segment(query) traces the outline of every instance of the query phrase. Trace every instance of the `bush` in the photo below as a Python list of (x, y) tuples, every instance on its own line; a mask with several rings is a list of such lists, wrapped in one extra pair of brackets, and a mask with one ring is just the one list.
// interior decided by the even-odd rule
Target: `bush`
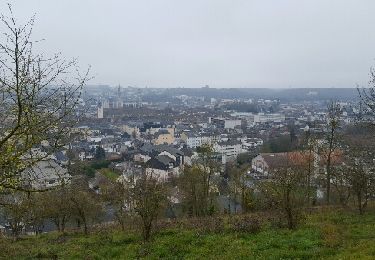
[(201, 226), (201, 230), (206, 233), (222, 233), (224, 230), (224, 221), (222, 217), (210, 217), (205, 219), (201, 222), (203, 226)]
[[(275, 211), (270, 215), (269, 220), (270, 224), (272, 228), (287, 228), (291, 229), (288, 223), (288, 218), (286, 214), (281, 210), (277, 211)], [(306, 221), (306, 217), (305, 213), (301, 210), (297, 210), (293, 211), (292, 219), (289, 221), (292, 221), (293, 227), (292, 229), (295, 229)]]
[(261, 221), (255, 216), (249, 216), (245, 215), (247, 216), (236, 216), (232, 218), (230, 223), (231, 225), (231, 229), (236, 232), (247, 233), (256, 233), (260, 231), (261, 229)]
[(174, 223), (174, 226), (177, 226), (182, 229), (185, 229), (198, 231), (198, 233), (221, 233), (223, 232), (225, 227), (224, 224), (224, 220), (222, 217), (214, 216), (210, 216), (212, 217), (191, 218), (190, 218), (180, 221)]

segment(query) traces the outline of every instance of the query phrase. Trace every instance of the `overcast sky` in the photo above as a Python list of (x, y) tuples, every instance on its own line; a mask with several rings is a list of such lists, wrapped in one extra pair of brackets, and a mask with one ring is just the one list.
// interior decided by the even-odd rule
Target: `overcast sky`
[(375, 0), (184, 0), (116, 0), (26, 0), (8, 1), (0, 0), (0, 11), (6, 12), (6, 2), (12, 2), (15, 15), (22, 20), (36, 13), (36, 19), (34, 38), (45, 38), (43, 45), (47, 53), (61, 51), (65, 57), (78, 57), (82, 66), (91, 65), (95, 79), (90, 83), (97, 83), (126, 86), (171, 87), (200, 87), (207, 84), (214, 87), (353, 87), (357, 84), (366, 84), (370, 66), (375, 65)]

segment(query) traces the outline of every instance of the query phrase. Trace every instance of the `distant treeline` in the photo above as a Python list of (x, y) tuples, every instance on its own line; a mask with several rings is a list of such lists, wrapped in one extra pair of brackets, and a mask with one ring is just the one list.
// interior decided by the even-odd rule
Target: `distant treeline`
[(257, 105), (256, 104), (238, 103), (233, 103), (231, 104), (230, 104), (223, 106), (226, 110), (232, 110), (240, 112), (247, 112), (258, 113), (259, 111), (259, 109)]

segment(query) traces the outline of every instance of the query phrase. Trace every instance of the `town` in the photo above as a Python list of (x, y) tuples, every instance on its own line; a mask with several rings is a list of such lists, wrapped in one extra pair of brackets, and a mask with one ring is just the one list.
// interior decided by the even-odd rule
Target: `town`
[(224, 1), (220, 0), (190, 1), (101, 1), (58, 1), (36, 0), (6, 2), (0, 0), (0, 259), (352, 259), (375, 259), (375, 67), (373, 62), (375, 38), (371, 35), (375, 5), (370, 1), (262, 1)]
[[(89, 188), (99, 195), (109, 182), (134, 182), (144, 174), (152, 174), (158, 181), (172, 184), (183, 172), (186, 167), (190, 167), (200, 159), (199, 148), (208, 147), (212, 150), (212, 158), (218, 165), (213, 175), (215, 190), (216, 210), (220, 212), (243, 212), (244, 203), (241, 199), (230, 196), (231, 174), (233, 167), (245, 167), (246, 188), (254, 190), (257, 183), (273, 178), (270, 172), (284, 165), (292, 152), (303, 153), (311, 148), (310, 137), (314, 136), (315, 145), (312, 154), (311, 185), (314, 189), (308, 195), (317, 203), (325, 200), (325, 185), (321, 180), (326, 174), (326, 158), (317, 151), (324, 150), (327, 141), (326, 137), (330, 123), (329, 106), (335, 104), (339, 112), (338, 118), (341, 131), (353, 125), (359, 116), (368, 112), (360, 108), (356, 89), (299, 89), (295, 98), (288, 93), (295, 90), (286, 89), (278, 91), (280, 98), (270, 90), (248, 89), (247, 91), (235, 89), (212, 89), (207, 86), (200, 89), (156, 89), (112, 86), (86, 86), (83, 97), (79, 101), (79, 123), (69, 131), (76, 136), (58, 151), (45, 157), (34, 166), (24, 171), (25, 185), (33, 189), (45, 190), (68, 183), (81, 182), (83, 178)], [(172, 208), (177, 210), (184, 193), (176, 186), (173, 194), (174, 198)], [(336, 149), (333, 162), (337, 168), (343, 162), (343, 152)], [(47, 154), (49, 143), (32, 148), (34, 154)], [(221, 98), (227, 91), (231, 92), (232, 98)], [(113, 221), (115, 216), (108, 214), (107, 221)], [(341, 95), (341, 100), (332, 101)]]

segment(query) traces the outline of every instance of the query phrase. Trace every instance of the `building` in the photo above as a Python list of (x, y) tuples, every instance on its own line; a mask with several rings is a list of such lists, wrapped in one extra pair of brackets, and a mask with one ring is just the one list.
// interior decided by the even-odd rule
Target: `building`
[(242, 120), (234, 119), (214, 118), (211, 118), (210, 116), (209, 120), (209, 124), (210, 123), (213, 125), (217, 128), (228, 129), (233, 129), (237, 127), (240, 127), (242, 122), (240, 121)]
[(259, 123), (272, 123), (272, 122), (276, 123), (280, 123), (285, 121), (285, 115), (277, 113), (271, 114), (257, 113), (259, 114), (254, 115), (254, 123), (258, 124)]
[(146, 164), (146, 173), (155, 175), (160, 180), (167, 180), (173, 176), (177, 176), (185, 163), (184, 156), (183, 152), (175, 148), (168, 146), (164, 145), (152, 146), (146, 145), (143, 149), (143, 154), (148, 154), (150, 158)]
[(202, 138), (198, 133), (188, 132), (183, 132), (180, 137), (186, 144), (189, 148), (195, 148), (199, 147), (203, 144), (209, 141), (207, 140), (209, 139)]
[(104, 109), (102, 105), (100, 105), (97, 110), (97, 118), (100, 119), (104, 118)]
[(204, 133), (203, 133), (183, 132), (180, 136), (181, 140), (184, 141), (189, 148), (196, 148), (201, 146), (205, 144), (213, 145), (221, 140), (221, 138), (220, 134), (208, 132)]
[(244, 140), (242, 140), (242, 148), (245, 150), (252, 150), (252, 149), (263, 145), (263, 140), (259, 138), (247, 138)]
[(214, 145), (214, 150), (221, 155), (222, 161), (223, 164), (235, 160), (239, 154), (243, 152), (242, 145), (241, 141), (235, 140), (227, 140), (229, 141), (219, 142)]
[(175, 140), (174, 135), (168, 131), (163, 129), (162, 129), (153, 135), (155, 136), (152, 142), (156, 145), (167, 144), (173, 144)]

